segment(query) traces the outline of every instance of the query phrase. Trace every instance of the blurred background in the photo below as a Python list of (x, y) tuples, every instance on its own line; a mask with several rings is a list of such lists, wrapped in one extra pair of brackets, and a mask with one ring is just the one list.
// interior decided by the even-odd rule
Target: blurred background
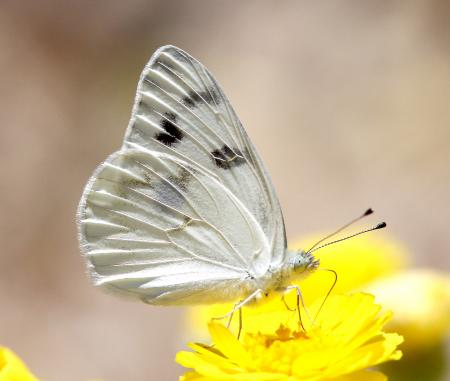
[(0, 5), (0, 168), (2, 175), (0, 191), (0, 343), (15, 349), (40, 378), (50, 381), (82, 381), (97, 378), (107, 381), (175, 380), (181, 369), (172, 361), (177, 350), (184, 347), (181, 309), (152, 307), (122, 300), (102, 293), (89, 284), (78, 248), (74, 215), (83, 188), (92, 171), (110, 153), (120, 147), (129, 116), (140, 71), (157, 46), (175, 44), (202, 61), (219, 80), (268, 167), (281, 202), (290, 239), (334, 229), (370, 206), (378, 212), (373, 222), (387, 220), (389, 231), (375, 234), (386, 234), (405, 244), (417, 264), (449, 270), (450, 246), (450, 129), (449, 90), (450, 68), (450, 2), (444, 0), (311, 2), (307, 1), (187, 1), (137, 0), (117, 1), (3, 1)]

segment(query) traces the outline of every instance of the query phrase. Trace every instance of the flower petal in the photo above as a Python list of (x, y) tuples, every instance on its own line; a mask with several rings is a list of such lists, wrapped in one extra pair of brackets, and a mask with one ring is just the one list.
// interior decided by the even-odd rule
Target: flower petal
[(206, 361), (208, 361), (222, 368), (230, 371), (234, 371), (239, 368), (238, 366), (222, 355), (219, 351), (215, 351), (213, 347), (208, 347), (197, 344), (190, 344), (189, 346), (195, 351), (196, 351), (198, 356)]
[(211, 322), (208, 326), (213, 341), (218, 349), (227, 357), (233, 362), (243, 368), (250, 362), (250, 358), (248, 353), (241, 344), (232, 334), (228, 329), (223, 326), (223, 325)]
[(342, 362), (336, 364), (336, 369), (340, 368), (342, 373), (352, 372), (366, 368), (370, 363), (370, 366), (374, 366), (389, 360), (399, 360), (403, 354), (395, 348), (403, 342), (403, 336), (391, 333), (382, 335), (379, 340), (355, 350), (351, 355), (346, 357)]
[(22, 361), (10, 350), (8, 348), (0, 347), (0, 381), (38, 381), (29, 371)]
[(207, 376), (211, 378), (218, 378), (223, 380), (227, 379), (235, 373), (228, 374), (227, 369), (223, 369), (216, 365), (218, 364), (211, 363), (197, 354), (190, 352), (183, 351), (178, 353), (176, 357), (176, 361), (181, 365), (185, 367), (193, 369), (199, 374), (203, 376)]
[(387, 381), (388, 379), (384, 374), (380, 372), (370, 371), (358, 371), (360, 372), (356, 372), (336, 378), (331, 379), (328, 381)]

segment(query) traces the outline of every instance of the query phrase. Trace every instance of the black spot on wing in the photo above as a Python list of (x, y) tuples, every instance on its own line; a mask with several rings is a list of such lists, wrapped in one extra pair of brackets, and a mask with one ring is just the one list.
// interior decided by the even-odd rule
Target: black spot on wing
[(217, 149), (211, 152), (212, 156), (213, 156), (213, 160), (216, 166), (223, 169), (230, 169), (246, 163), (246, 161), (239, 149), (231, 149), (228, 145), (224, 145), (221, 149)]
[(171, 146), (178, 141), (180, 141), (183, 139), (184, 135), (180, 128), (177, 127), (175, 123), (177, 118), (175, 114), (168, 112), (163, 115), (163, 119), (161, 119), (160, 124), (162, 128), (163, 128), (165, 132), (160, 132), (155, 135), (155, 139), (159, 141), (168, 146)]
[(192, 108), (196, 107), (198, 104), (206, 102), (207, 104), (214, 105), (220, 103), (216, 92), (213, 87), (206, 90), (199, 92), (194, 91), (190, 91), (188, 96), (182, 97), (182, 101), (187, 107)]
[(224, 155), (228, 158), (233, 158), (235, 155), (234, 151), (229, 147), (230, 146), (225, 145), (222, 147), (222, 151)]
[(177, 117), (175, 113), (170, 112), (166, 112), (165, 114), (164, 112), (164, 115), (167, 119), (171, 121), (176, 122)]
[(211, 152), (212, 156), (213, 154), (213, 159), (217, 167), (224, 168), (228, 167), (228, 163), (225, 156), (222, 152), (221, 150), (217, 149)]
[(202, 102), (202, 98), (200, 96), (197, 92), (192, 91), (188, 93), (190, 94), (189, 95), (182, 98), (182, 102), (188, 107), (190, 108), (194, 108), (198, 103)]
[(203, 99), (209, 104), (212, 104), (210, 105), (221, 103), (219, 102), (219, 98), (217, 95), (216, 91), (212, 86), (205, 91), (200, 94)]

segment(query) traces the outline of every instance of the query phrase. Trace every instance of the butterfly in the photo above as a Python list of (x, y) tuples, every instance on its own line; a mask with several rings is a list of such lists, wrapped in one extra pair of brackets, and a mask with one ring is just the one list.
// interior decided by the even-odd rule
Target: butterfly
[(121, 148), (108, 157), (95, 171), (85, 187), (77, 213), (80, 247), (86, 261), (89, 274), (95, 286), (156, 305), (171, 305), (217, 303), (241, 300), (239, 307), (248, 302), (263, 298), (271, 293), (288, 289), (294, 280), (317, 269), (320, 263), (311, 251), (288, 251), (282, 211), (272, 183), (262, 161), (222, 89), (206, 67), (178, 47), (164, 46), (155, 52), (141, 74), (130, 121)]

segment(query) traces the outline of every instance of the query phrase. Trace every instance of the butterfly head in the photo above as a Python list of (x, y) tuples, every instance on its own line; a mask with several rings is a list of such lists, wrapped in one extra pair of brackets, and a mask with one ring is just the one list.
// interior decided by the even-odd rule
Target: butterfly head
[(292, 270), (295, 275), (300, 275), (305, 272), (309, 271), (313, 271), (317, 269), (320, 264), (320, 260), (314, 257), (314, 255), (310, 253), (303, 250), (288, 253), (290, 257), (289, 260)]

